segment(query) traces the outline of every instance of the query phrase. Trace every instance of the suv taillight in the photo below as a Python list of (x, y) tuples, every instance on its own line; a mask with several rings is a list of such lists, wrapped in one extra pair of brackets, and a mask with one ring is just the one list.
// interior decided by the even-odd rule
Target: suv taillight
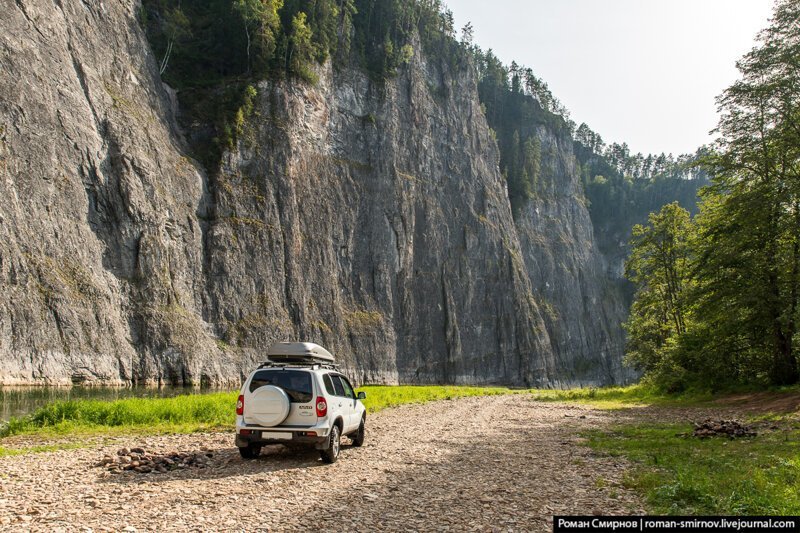
[(316, 413), (318, 417), (323, 417), (327, 415), (327, 405), (326, 400), (322, 397), (320, 397), (315, 400)]
[(244, 405), (244, 397), (243, 395), (239, 395), (236, 406), (236, 414), (239, 415), (243, 415)]

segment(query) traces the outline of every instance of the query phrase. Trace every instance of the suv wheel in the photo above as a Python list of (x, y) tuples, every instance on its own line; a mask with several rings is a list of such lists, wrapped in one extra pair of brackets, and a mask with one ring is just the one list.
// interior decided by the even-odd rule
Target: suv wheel
[(338, 425), (334, 425), (331, 430), (329, 438), (329, 445), (327, 450), (321, 450), (320, 455), (324, 463), (334, 463), (338, 458), (340, 451), (340, 445), (341, 433)]
[(365, 438), (365, 420), (362, 418), (361, 422), (357, 431), (352, 439), (353, 446), (358, 447), (362, 446), (364, 442)]
[(250, 444), (246, 447), (240, 447), (239, 452), (242, 458), (247, 459), (253, 459), (257, 458), (260, 454), (262, 447), (258, 445)]

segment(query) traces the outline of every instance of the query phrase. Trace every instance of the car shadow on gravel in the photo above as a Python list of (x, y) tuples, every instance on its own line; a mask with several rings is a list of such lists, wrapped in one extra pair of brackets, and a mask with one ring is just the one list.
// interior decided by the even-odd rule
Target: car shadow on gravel
[[(286, 470), (305, 469), (327, 466), (321, 460), (319, 452), (313, 448), (299, 447), (287, 447), (280, 445), (264, 446), (260, 456), (255, 459), (242, 459), (236, 447), (205, 447), (194, 450), (183, 448), (182, 453), (206, 455), (211, 454), (204, 467), (193, 466), (172, 470), (166, 473), (139, 473), (131, 471), (120, 471), (112, 472), (106, 477), (101, 477), (100, 482), (123, 484), (140, 484), (146, 482), (158, 483), (179, 480), (207, 480), (276, 472)], [(343, 442), (341, 450), (345, 455), (352, 446)], [(98, 472), (105, 473), (104, 467), (95, 467)]]

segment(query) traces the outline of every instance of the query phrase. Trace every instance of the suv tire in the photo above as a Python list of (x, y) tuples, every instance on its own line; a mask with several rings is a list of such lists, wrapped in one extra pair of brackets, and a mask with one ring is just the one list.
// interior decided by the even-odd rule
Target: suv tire
[(357, 433), (353, 434), (352, 441), (353, 446), (358, 447), (362, 446), (364, 444), (365, 436), (365, 421), (362, 417)]
[(328, 449), (319, 451), (323, 462), (330, 464), (334, 463), (337, 461), (340, 451), (340, 447), (341, 433), (338, 424), (335, 424), (332, 428), (330, 433), (328, 445)]
[(247, 459), (253, 459), (257, 458), (260, 454), (262, 446), (250, 444), (246, 447), (240, 447), (239, 452), (242, 458)]

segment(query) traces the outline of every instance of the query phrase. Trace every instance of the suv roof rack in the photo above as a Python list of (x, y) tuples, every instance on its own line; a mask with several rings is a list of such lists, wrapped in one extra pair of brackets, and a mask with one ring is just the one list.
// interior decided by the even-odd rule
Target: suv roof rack
[(312, 361), (275, 362), (273, 361), (264, 361), (259, 365), (258, 369), (269, 368), (300, 368), (323, 369), (338, 370), (339, 365), (331, 363), (324, 363)]

